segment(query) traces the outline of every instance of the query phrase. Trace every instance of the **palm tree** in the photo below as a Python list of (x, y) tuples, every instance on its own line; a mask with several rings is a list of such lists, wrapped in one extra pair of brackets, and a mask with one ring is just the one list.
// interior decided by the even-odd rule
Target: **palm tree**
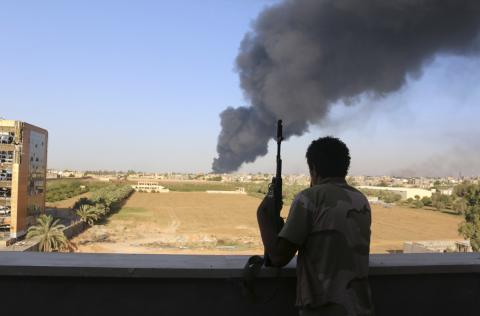
[(89, 199), (85, 197), (83, 197), (76, 201), (72, 208), (73, 210), (77, 210), (83, 205), (89, 205), (89, 206), (93, 205), (92, 201)]
[(102, 211), (97, 209), (91, 205), (83, 204), (76, 210), (76, 214), (80, 217), (80, 220), (86, 223), (91, 226), (98, 220), (99, 220), (101, 215)]
[(55, 251), (68, 250), (72, 248), (69, 241), (63, 233), (64, 225), (59, 224), (59, 219), (53, 221), (53, 217), (42, 214), (37, 219), (37, 225), (31, 226), (28, 230), (26, 238), (40, 237), (39, 250), (43, 252), (51, 252)]

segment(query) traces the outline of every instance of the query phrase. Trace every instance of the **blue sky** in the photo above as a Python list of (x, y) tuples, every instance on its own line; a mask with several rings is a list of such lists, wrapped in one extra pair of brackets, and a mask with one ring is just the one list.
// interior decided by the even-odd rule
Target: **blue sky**
[[(260, 10), (275, 1), (244, 0), (240, 1), (102, 1), (0, 1), (0, 116), (30, 122), (50, 131), (49, 166), (53, 168), (90, 169), (132, 169), (150, 171), (206, 172), (210, 170), (220, 126), (218, 114), (227, 106), (245, 105), (234, 68), (234, 61), (241, 40)], [(480, 152), (478, 119), (480, 115), (480, 58), (439, 56), (424, 68), (420, 78), (411, 78), (407, 86), (395, 94), (374, 100), (365, 97), (353, 106), (336, 105), (327, 120), (302, 137), (289, 140), (285, 145), (284, 165), (287, 172), (306, 172), (304, 153), (307, 145), (314, 138), (327, 134), (339, 136), (352, 148), (352, 174), (389, 174), (406, 172), (430, 172), (480, 174), (480, 168), (475, 160)], [(244, 168), (240, 171), (273, 171), (273, 156), (269, 155)]]

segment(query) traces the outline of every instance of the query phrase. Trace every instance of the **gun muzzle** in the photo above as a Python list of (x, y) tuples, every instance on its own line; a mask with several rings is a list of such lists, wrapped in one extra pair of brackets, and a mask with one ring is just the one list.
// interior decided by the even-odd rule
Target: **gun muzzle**
[(277, 142), (279, 142), (283, 141), (283, 122), (282, 120), (278, 120), (277, 125)]

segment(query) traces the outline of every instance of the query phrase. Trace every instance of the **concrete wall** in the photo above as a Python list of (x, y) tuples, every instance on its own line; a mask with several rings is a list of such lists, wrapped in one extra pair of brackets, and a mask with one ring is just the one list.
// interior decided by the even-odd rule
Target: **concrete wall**
[[(48, 254), (34, 253), (0, 253), (0, 296), (2, 300), (2, 312), (6, 315), (24, 315), (39, 314), (41, 310), (48, 311), (48, 315), (228, 315), (236, 316), (255, 315), (297, 315), (297, 310), (293, 307), (295, 296), (295, 263), (291, 264), (282, 270), (281, 276), (277, 279), (273, 270), (264, 269), (257, 280), (256, 287), (261, 296), (262, 303), (252, 303), (242, 293), (242, 268), (247, 258), (243, 256), (175, 256), (153, 255)], [(480, 254), (416, 254), (412, 255), (372, 255), (370, 261), (370, 279), (377, 315), (401, 316), (426, 315), (458, 315), (469, 316), (478, 315), (478, 303), (480, 299)]]
[(69, 239), (71, 239), (77, 236), (85, 230), (88, 226), (85, 222), (83, 222), (79, 221), (79, 222), (74, 223), (63, 230), (65, 236)]

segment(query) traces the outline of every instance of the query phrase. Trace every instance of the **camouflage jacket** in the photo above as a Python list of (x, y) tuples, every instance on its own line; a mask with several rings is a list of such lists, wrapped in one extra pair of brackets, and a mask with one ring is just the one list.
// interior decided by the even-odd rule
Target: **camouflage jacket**
[(299, 246), (297, 262), (297, 305), (301, 307), (316, 308), (332, 303), (342, 305), (345, 310), (345, 315), (373, 315), (373, 309), (368, 279), (371, 215), (370, 206), (365, 196), (360, 192), (347, 184), (344, 178), (326, 178), (321, 183), (299, 193), (292, 204), (288, 218), (279, 236)]

